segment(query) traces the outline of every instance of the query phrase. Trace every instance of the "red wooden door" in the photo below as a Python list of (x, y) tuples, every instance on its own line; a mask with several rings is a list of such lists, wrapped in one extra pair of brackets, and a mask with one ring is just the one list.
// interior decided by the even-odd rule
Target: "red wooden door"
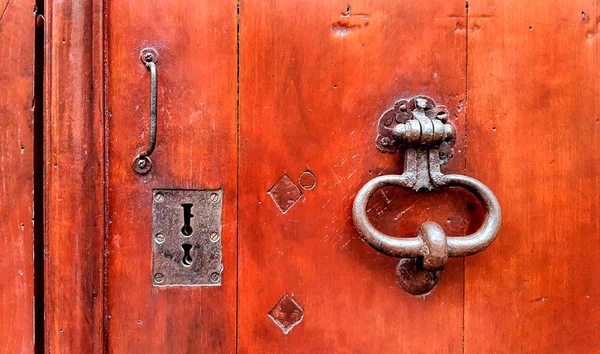
[[(94, 0), (86, 2), (45, 1), (44, 42), (35, 53), (34, 21), (26, 22), (33, 6), (7, 1), (0, 19), (1, 52), (0, 81), (10, 90), (0, 100), (3, 117), (0, 215), (3, 222), (0, 352), (10, 353), (285, 353), (596, 353), (600, 347), (600, 286), (593, 276), (600, 268), (598, 169), (599, 157), (598, 15), (594, 0), (515, 1), (476, 0), (420, 1), (260, 1), (143, 2)], [(360, 188), (375, 177), (403, 173), (403, 152), (383, 153), (376, 147), (379, 118), (399, 100), (425, 94), (446, 107), (457, 134), (453, 157), (441, 172), (475, 177), (496, 193), (504, 217), (498, 239), (485, 251), (466, 258), (449, 258), (437, 287), (427, 296), (408, 295), (396, 282), (396, 258), (381, 254), (362, 240), (353, 223), (353, 201)], [(374, 194), (367, 206), (369, 219), (377, 229), (395, 237), (414, 237), (423, 221), (435, 221), (452, 237), (475, 231), (486, 217), (477, 198), (461, 188), (439, 188), (431, 193), (387, 186)], [(178, 222), (191, 225), (207, 239), (190, 249), (219, 250), (218, 254), (190, 253), (160, 253), (166, 238), (187, 239), (183, 227), (175, 236), (162, 231), (160, 203), (183, 191), (216, 193), (214, 215), (187, 199), (175, 199)], [(137, 174), (133, 158), (147, 149), (150, 139), (151, 72), (139, 55), (145, 47), (158, 52), (156, 142), (148, 174)], [(167, 257), (182, 275), (200, 264), (222, 264), (209, 270), (213, 286), (182, 285), (156, 270), (157, 256)], [(212, 217), (221, 222), (213, 229), (204, 228)], [(44, 87), (44, 103), (32, 99)], [(30, 40), (17, 50), (16, 37)], [(44, 49), (45, 63), (33, 60)]]
[[(464, 172), (464, 135), (466, 84), (466, 31), (456, 31), (457, 24), (466, 26), (464, 1), (428, 2), (364, 1), (328, 3), (295, 1), (272, 4), (260, 1), (242, 2), (240, 28), (240, 74), (239, 273), (238, 326), (240, 352), (424, 352), (424, 341), (431, 352), (462, 351), (463, 263), (461, 259), (451, 260), (447, 267), (442, 285), (427, 299), (407, 295), (394, 283), (397, 259), (380, 255), (361, 240), (352, 223), (352, 205), (354, 197), (363, 184), (374, 177), (401, 171), (402, 162), (397, 155), (380, 153), (375, 147), (378, 118), (399, 99), (424, 93), (447, 105), (455, 115), (452, 120), (458, 131), (457, 153), (448, 169), (457, 172)], [(418, 225), (429, 219), (442, 224), (453, 234), (463, 234), (469, 224), (470, 216), (460, 191), (420, 195), (402, 189), (388, 188), (373, 198), (370, 217), (377, 226), (393, 235), (413, 236)], [(303, 320), (286, 335), (267, 315), (285, 295), (292, 297), (303, 310)], [(302, 180), (307, 172), (315, 176), (315, 186)], [(290, 17), (290, 12), (303, 15)]]

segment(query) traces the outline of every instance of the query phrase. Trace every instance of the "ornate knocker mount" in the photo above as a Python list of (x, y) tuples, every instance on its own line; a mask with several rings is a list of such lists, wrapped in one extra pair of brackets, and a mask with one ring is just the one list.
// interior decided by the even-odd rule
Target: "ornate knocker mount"
[[(452, 156), (455, 139), (455, 129), (448, 121), (449, 114), (446, 107), (438, 105), (430, 98), (425, 96), (417, 96), (412, 98), (397, 101), (393, 108), (385, 112), (381, 117), (378, 125), (377, 148), (383, 152), (394, 153), (400, 146), (405, 148), (405, 166), (403, 175), (387, 175), (376, 177), (365, 184), (358, 193), (353, 204), (353, 217), (355, 225), (364, 241), (380, 252), (389, 256), (402, 258), (398, 264), (396, 273), (400, 286), (409, 293), (415, 295), (427, 294), (438, 284), (441, 273), (449, 257), (461, 257), (471, 255), (483, 250), (491, 244), (497, 235), (501, 222), (501, 213), (499, 203), (490, 189), (475, 179), (462, 175), (445, 175), (441, 173), (440, 166), (447, 163)], [(398, 238), (387, 235), (374, 228), (367, 216), (366, 208), (368, 200), (376, 191), (385, 186), (397, 186), (416, 190), (433, 190), (441, 187), (458, 186), (466, 189), (475, 195), (483, 205), (485, 216), (481, 227), (473, 234), (461, 237), (447, 237), (439, 224), (427, 220), (419, 227), (417, 237), (407, 238)]]

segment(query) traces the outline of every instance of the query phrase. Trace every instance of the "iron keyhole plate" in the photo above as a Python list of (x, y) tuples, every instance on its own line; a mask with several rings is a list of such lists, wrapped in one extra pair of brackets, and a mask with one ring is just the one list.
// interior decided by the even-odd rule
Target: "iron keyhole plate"
[(152, 198), (152, 281), (155, 286), (216, 286), (221, 285), (221, 275), (223, 270), (221, 233), (222, 225), (222, 208), (223, 190), (176, 190), (162, 189), (153, 191)]

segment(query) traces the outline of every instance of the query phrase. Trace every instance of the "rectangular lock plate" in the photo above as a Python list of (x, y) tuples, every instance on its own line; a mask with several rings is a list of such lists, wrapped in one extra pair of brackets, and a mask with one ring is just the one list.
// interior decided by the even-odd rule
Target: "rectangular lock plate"
[(221, 223), (223, 190), (153, 190), (152, 227), (152, 277), (154, 286), (221, 286), (222, 260)]

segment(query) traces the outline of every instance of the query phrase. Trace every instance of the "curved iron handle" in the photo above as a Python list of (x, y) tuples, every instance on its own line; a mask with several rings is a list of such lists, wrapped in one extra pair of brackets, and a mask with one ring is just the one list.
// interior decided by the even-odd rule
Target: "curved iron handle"
[(152, 48), (144, 48), (140, 53), (140, 58), (142, 62), (150, 72), (150, 134), (149, 143), (146, 150), (135, 157), (132, 166), (135, 172), (142, 175), (146, 174), (152, 169), (152, 163), (150, 157), (154, 150), (156, 141), (157, 111), (157, 75), (156, 64), (158, 60), (158, 54), (156, 50)]
[[(394, 152), (398, 145), (408, 146), (405, 156), (405, 172), (401, 175), (385, 175), (372, 179), (361, 188), (354, 201), (352, 213), (355, 226), (365, 242), (378, 251), (392, 257), (405, 258), (398, 263), (397, 274), (399, 283), (404, 290), (414, 295), (426, 294), (432, 290), (437, 284), (448, 257), (463, 257), (477, 253), (485, 249), (495, 240), (501, 226), (501, 209), (496, 197), (491, 190), (478, 180), (462, 175), (445, 175), (440, 172), (440, 166), (452, 156), (452, 147), (454, 140), (454, 128), (442, 118), (448, 114), (445, 107), (436, 105), (429, 97), (418, 96), (409, 100), (401, 100), (381, 117), (379, 129), (378, 148), (386, 152)], [(484, 208), (485, 216), (481, 227), (473, 234), (462, 237), (446, 237), (441, 226), (428, 220), (419, 227), (417, 238), (396, 238), (378, 231), (369, 220), (366, 212), (368, 200), (375, 192), (386, 186), (397, 186), (416, 190), (455, 186), (465, 188), (476, 196)]]

